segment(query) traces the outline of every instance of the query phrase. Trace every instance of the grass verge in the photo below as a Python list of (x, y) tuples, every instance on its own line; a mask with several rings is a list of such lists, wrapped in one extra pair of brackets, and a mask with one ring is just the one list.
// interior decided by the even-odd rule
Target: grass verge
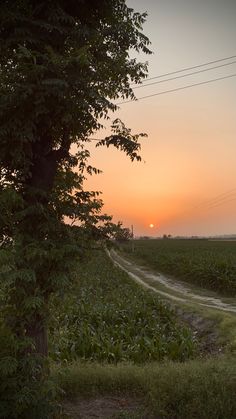
[(116, 395), (127, 394), (144, 398), (150, 417), (175, 419), (234, 419), (236, 415), (236, 400), (235, 396), (236, 380), (236, 364), (234, 358), (221, 357), (214, 359), (201, 361), (195, 360), (182, 363), (165, 362), (161, 364), (154, 363), (143, 366), (136, 366), (128, 364), (108, 365), (74, 363), (65, 368), (55, 367), (52, 373), (52, 377), (60, 386), (64, 392), (64, 398), (72, 400), (78, 396), (88, 398), (109, 394)]
[(193, 316), (198, 315), (207, 320), (212, 321), (212, 324), (217, 336), (216, 343), (217, 347), (222, 347), (224, 352), (230, 356), (230, 354), (235, 355), (236, 353), (236, 315), (222, 311), (219, 311), (212, 309), (196, 307), (196, 306), (190, 304), (184, 307), (185, 314), (187, 312), (191, 312)]

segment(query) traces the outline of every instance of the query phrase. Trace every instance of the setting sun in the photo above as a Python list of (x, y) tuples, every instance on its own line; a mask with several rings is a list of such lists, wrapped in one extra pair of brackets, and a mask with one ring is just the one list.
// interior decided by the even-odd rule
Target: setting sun
[[(88, 181), (88, 190), (102, 190), (105, 213), (113, 215), (115, 222), (122, 221), (124, 226), (134, 225), (136, 236), (152, 236), (168, 234), (180, 236), (230, 234), (235, 233), (235, 221), (236, 203), (234, 199), (236, 171), (235, 158), (235, 108), (236, 78), (231, 77), (234, 64), (216, 68), (212, 72), (195, 74), (194, 78), (178, 79), (166, 82), (162, 92), (182, 88), (177, 93), (160, 94), (157, 85), (144, 86), (136, 91), (138, 100), (120, 105), (116, 115), (135, 133), (144, 132), (148, 133), (148, 141), (141, 141), (142, 147), (141, 154), (144, 164), (137, 162), (132, 163), (116, 150), (96, 146), (96, 141), (89, 142), (89, 150), (92, 156), (91, 161), (95, 167), (101, 168), (103, 172), (100, 176), (91, 176)], [(207, 62), (230, 57), (230, 50), (234, 51), (236, 1), (215, 2), (214, 19), (211, 12), (213, 1), (197, 2), (190, 0), (184, 14), (180, 12), (180, 5), (187, 3), (182, 0), (178, 2), (172, 1), (168, 2), (147, 0), (145, 7), (149, 13), (144, 29), (152, 41), (151, 49), (154, 53), (149, 58), (149, 78), (155, 77), (171, 72), (205, 63), (207, 68), (211, 68)], [(95, 133), (95, 137), (102, 138), (111, 135), (109, 120), (105, 129)], [(202, 84), (190, 89), (184, 86), (230, 76), (230, 77), (207, 84)], [(131, 8), (143, 7), (141, 1), (127, 0)], [(166, 36), (166, 21), (171, 22), (169, 29), (171, 35)], [(184, 23), (192, 20), (196, 23), (190, 26)], [(144, 99), (142, 96), (157, 95)]]

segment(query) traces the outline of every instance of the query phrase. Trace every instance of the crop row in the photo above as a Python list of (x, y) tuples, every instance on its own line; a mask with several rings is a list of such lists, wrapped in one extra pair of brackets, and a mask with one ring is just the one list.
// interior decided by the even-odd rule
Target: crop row
[[(186, 281), (192, 282), (199, 286), (218, 291), (226, 295), (236, 296), (236, 242), (197, 240), (187, 240), (163, 239), (161, 240), (136, 240), (132, 257), (136, 258), (151, 267), (161, 272), (169, 274)], [(131, 253), (131, 247), (129, 243), (122, 247), (127, 252)]]
[(115, 363), (122, 361), (130, 361), (137, 363), (163, 359), (184, 360), (193, 356), (196, 346), (189, 330), (181, 326), (176, 322), (174, 312), (155, 295), (143, 289), (132, 281), (126, 274), (114, 266), (108, 257), (103, 253), (98, 251), (89, 262), (80, 265), (78, 273), (78, 283), (66, 295), (63, 300), (55, 298), (51, 307), (53, 314), (50, 337), (51, 356), (54, 360), (68, 362), (77, 359)]

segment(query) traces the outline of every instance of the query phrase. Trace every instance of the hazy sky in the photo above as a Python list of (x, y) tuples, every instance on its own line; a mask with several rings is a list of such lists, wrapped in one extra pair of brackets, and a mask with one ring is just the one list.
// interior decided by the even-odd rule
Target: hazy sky
[[(145, 163), (132, 163), (123, 155), (116, 150), (96, 149), (91, 148), (94, 164), (103, 170), (103, 174), (96, 177), (89, 181), (89, 187), (103, 192), (106, 212), (113, 214), (115, 220), (122, 220), (125, 226), (134, 225), (135, 235), (151, 235), (155, 236), (165, 234), (182, 235), (236, 233), (236, 77), (227, 79), (141, 100), (137, 102), (123, 104), (112, 118), (119, 117), (135, 132), (146, 132), (149, 138), (143, 140), (142, 155)], [(153, 1), (129, 0), (128, 5), (139, 11), (148, 11), (148, 17), (143, 31), (151, 39), (153, 56), (140, 56), (141, 61), (149, 60), (149, 78), (184, 68), (231, 56), (236, 55), (236, 0), (159, 0)], [(230, 65), (176, 80), (141, 88), (135, 91), (137, 97), (144, 96), (220, 77), (236, 74), (236, 63)], [(225, 61), (229, 63), (236, 61), (236, 57)], [(150, 230), (149, 223), (154, 223), (154, 228)]]

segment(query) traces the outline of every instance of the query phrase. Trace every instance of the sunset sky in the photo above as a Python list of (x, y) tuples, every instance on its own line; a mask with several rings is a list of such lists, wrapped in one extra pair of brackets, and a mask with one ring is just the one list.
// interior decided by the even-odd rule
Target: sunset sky
[[(218, 81), (121, 105), (119, 110), (110, 119), (121, 118), (135, 133), (146, 132), (149, 138), (143, 140), (142, 155), (144, 162), (132, 164), (123, 154), (111, 149), (95, 149), (91, 142), (92, 162), (104, 173), (89, 180), (88, 185), (89, 189), (102, 190), (106, 213), (113, 214), (115, 221), (121, 220), (125, 226), (130, 227), (133, 223), (135, 236), (146, 235), (159, 236), (164, 234), (181, 235), (208, 235), (236, 233), (236, 77)], [(153, 77), (185, 68), (236, 55), (236, 0), (145, 0), (128, 0), (128, 5), (138, 11), (148, 11), (148, 17), (143, 31), (151, 39), (153, 56), (140, 56), (141, 61), (149, 61), (149, 77)], [(211, 65), (212, 66), (235, 62), (227, 66), (171, 81), (134, 90), (137, 98), (225, 76), (236, 74), (236, 57)], [(101, 138), (104, 132), (96, 134)]]

